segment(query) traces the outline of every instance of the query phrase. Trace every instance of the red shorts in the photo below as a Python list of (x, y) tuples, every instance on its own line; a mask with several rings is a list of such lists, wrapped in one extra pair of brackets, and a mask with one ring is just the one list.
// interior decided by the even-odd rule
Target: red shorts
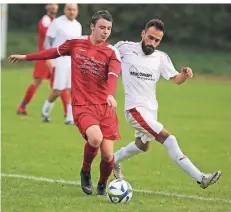
[(50, 85), (51, 89), (53, 87), (54, 77), (54, 73), (55, 69), (54, 68), (52, 75), (49, 70), (49, 69), (46, 64), (45, 61), (36, 61), (34, 67), (33, 78), (36, 78), (44, 80), (50, 80)]
[(43, 80), (51, 78), (50, 77), (50, 72), (45, 62), (46, 61), (40, 60), (42, 61), (36, 61), (34, 66), (34, 70), (33, 77), (36, 78), (43, 79)]
[(77, 126), (84, 139), (86, 139), (86, 131), (90, 126), (94, 125), (98, 125), (100, 128), (102, 132), (104, 138), (112, 140), (119, 140), (120, 138), (118, 122), (118, 117), (117, 119), (116, 111), (114, 110), (106, 104), (102, 104), (98, 105), (93, 105), (73, 106), (72, 108), (75, 125)]

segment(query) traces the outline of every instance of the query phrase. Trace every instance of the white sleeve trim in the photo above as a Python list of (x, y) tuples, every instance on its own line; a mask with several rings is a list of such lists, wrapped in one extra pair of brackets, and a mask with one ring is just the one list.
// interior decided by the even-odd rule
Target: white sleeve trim
[(118, 79), (118, 75), (113, 72), (109, 72), (108, 75), (111, 75), (109, 74), (116, 76)]

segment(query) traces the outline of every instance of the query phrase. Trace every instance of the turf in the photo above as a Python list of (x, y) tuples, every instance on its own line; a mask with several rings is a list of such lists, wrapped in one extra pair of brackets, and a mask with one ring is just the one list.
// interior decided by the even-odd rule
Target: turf
[[(151, 150), (123, 163), (124, 175), (134, 189), (142, 189), (190, 195), (195, 195), (201, 197), (222, 199), (231, 201), (230, 138), (230, 82), (218, 82), (195, 79), (187, 82), (183, 85), (177, 86), (167, 81), (161, 80), (157, 87), (157, 95), (159, 102), (159, 119), (166, 128), (176, 136), (183, 151), (202, 171), (207, 172), (222, 170), (223, 174), (219, 182), (205, 190), (201, 190), (197, 184), (185, 173), (180, 170), (170, 159), (164, 147), (154, 142)], [(23, 117), (16, 115), (16, 107), (24, 94), (26, 88), (31, 80), (31, 74), (29, 70), (21, 71), (17, 70), (17, 66), (12, 66), (11, 71), (3, 70), (2, 75), (2, 173), (8, 173), (32, 176), (79, 181), (79, 171), (82, 161), (83, 140), (76, 127), (64, 125), (63, 110), (59, 99), (52, 112), (52, 121), (49, 125), (42, 123), (40, 119), (41, 108), (49, 92), (48, 83), (44, 82), (28, 108), (29, 116)], [(225, 212), (231, 211), (231, 204), (220, 201), (207, 201), (183, 198), (169, 197), (163, 195), (145, 194), (134, 192), (132, 201), (125, 205), (110, 205), (105, 198), (100, 198), (94, 195), (90, 196), (84, 195), (79, 186), (52, 183), (6, 177), (2, 177), (2, 212), (29, 211), (53, 211), (57, 212), (65, 211), (72, 212), (104, 211), (108, 210), (132, 212), (141, 211), (176, 212), (180, 211), (189, 212), (214, 211)], [(126, 123), (123, 112), (123, 90), (120, 82), (118, 87), (117, 96), (119, 106), (118, 111), (122, 139), (115, 143), (115, 151), (133, 140), (134, 130)], [(97, 183), (99, 172), (99, 155), (93, 165), (93, 182)]]

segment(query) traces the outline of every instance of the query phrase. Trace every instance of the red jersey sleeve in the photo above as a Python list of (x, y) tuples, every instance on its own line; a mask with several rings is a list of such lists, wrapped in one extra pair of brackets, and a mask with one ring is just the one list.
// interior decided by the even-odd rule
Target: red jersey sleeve
[(26, 60), (30, 61), (31, 60), (41, 60), (54, 59), (58, 57), (66, 55), (70, 55), (71, 53), (71, 40), (68, 40), (65, 42), (60, 46), (56, 48), (52, 48), (44, 50), (39, 52), (28, 54), (26, 56)]
[(121, 70), (121, 60), (120, 55), (117, 49), (113, 48), (113, 53), (110, 59), (109, 64), (108, 70), (108, 74), (112, 74), (118, 77), (119, 77)]
[(119, 53), (116, 49), (113, 48), (113, 50), (114, 50), (109, 62), (108, 73), (108, 83), (107, 81), (108, 87), (108, 91), (109, 95), (113, 95), (114, 97), (116, 90), (117, 84), (117, 80), (120, 74), (121, 70), (120, 54)]
[(27, 61), (36, 60), (43, 60), (52, 59), (56, 58), (60, 56), (58, 53), (57, 49), (55, 48), (51, 48), (49, 49), (48, 49), (34, 53), (28, 54), (26, 55), (26, 59)]
[(63, 43), (63, 44), (58, 47), (57, 46), (57, 51), (60, 56), (64, 56), (66, 55), (70, 56), (71, 54), (72, 47), (73, 43), (72, 45), (72, 40), (67, 40), (67, 41)]

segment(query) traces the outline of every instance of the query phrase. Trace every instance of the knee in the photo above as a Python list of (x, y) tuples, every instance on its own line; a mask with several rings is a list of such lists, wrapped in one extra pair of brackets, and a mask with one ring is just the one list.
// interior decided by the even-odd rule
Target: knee
[(105, 161), (106, 162), (110, 162), (113, 158), (113, 153), (103, 153), (101, 156), (101, 160)]
[(36, 87), (37, 89), (41, 84), (42, 80), (38, 79), (35, 79), (33, 83)]
[(136, 143), (137, 148), (138, 148), (144, 152), (147, 152), (149, 150), (150, 146), (150, 142), (148, 141), (145, 143), (142, 142), (141, 138), (136, 138), (135, 145)]
[(143, 146), (137, 147), (144, 152), (147, 152), (149, 150), (150, 146), (150, 145), (146, 143), (146, 144), (141, 145)]
[(175, 138), (174, 136), (170, 134), (167, 130), (163, 129), (162, 129), (160, 133), (159, 133), (155, 139), (157, 141), (161, 143), (162, 145), (169, 137), (173, 136)]
[(61, 96), (62, 91), (60, 90), (54, 90), (55, 97), (56, 96)]
[(88, 141), (91, 145), (92, 146), (96, 148), (97, 147), (99, 147), (103, 139), (103, 136), (101, 135), (90, 135), (92, 136), (88, 137)]

